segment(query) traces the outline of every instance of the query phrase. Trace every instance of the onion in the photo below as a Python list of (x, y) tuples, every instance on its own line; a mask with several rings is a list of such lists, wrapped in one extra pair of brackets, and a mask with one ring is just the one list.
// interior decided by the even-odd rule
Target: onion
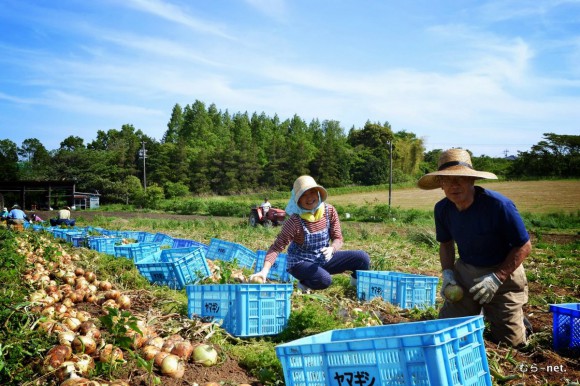
[(161, 366), (160, 365), (162, 374), (166, 375), (172, 378), (182, 378), (184, 374), (185, 368), (183, 361), (177, 356), (172, 354), (168, 354), (163, 360)]
[(148, 361), (154, 359), (156, 355), (160, 352), (160, 348), (152, 345), (147, 345), (142, 348), (143, 357)]
[(94, 328), (96, 328), (96, 326), (94, 322), (90, 320), (88, 320), (79, 324), (78, 330), (80, 334), (85, 335), (86, 335), (88, 331)]
[(199, 363), (206, 367), (210, 367), (216, 364), (218, 359), (218, 354), (216, 350), (210, 345), (206, 344), (202, 344), (197, 346), (194, 350), (193, 355), (193, 359), (195, 363)]
[(93, 368), (94, 370), (95, 364), (93, 359), (90, 355), (86, 354), (81, 354), (73, 358), (74, 363), (75, 361), (75, 366), (79, 372), (83, 375), (87, 375)]
[(161, 367), (161, 365), (166, 356), (171, 355), (170, 353), (162, 351), (160, 351), (155, 355), (154, 360), (154, 362), (156, 366)]
[(71, 377), (73, 373), (74, 375), (75, 368), (74, 363), (71, 361), (66, 361), (62, 363), (60, 367), (56, 370), (55, 375), (58, 380), (62, 381)]
[(101, 331), (96, 327), (94, 327), (87, 331), (85, 335), (89, 337), (92, 337), (96, 341), (100, 339), (101, 337)]
[(118, 290), (112, 289), (105, 292), (105, 298), (110, 299), (114, 299), (114, 300), (118, 299), (121, 295), (121, 292)]
[(120, 295), (116, 300), (117, 303), (120, 309), (129, 309), (131, 305), (131, 301), (128, 295)]
[(80, 320), (74, 317), (69, 317), (64, 320), (64, 324), (72, 331), (76, 331), (79, 330), (80, 327), (82, 323), (81, 324)]
[(107, 291), (112, 289), (112, 284), (108, 281), (101, 281), (99, 284), (99, 289), (102, 291)]
[(156, 347), (160, 349), (163, 347), (164, 343), (164, 339), (162, 337), (156, 336), (158, 337), (153, 337), (147, 340), (145, 344), (146, 345), (151, 345)]
[(74, 332), (70, 331), (63, 331), (58, 334), (58, 340), (61, 345), (66, 345), (71, 346), (72, 341), (75, 339), (76, 335)]
[(96, 279), (96, 276), (94, 272), (90, 271), (86, 271), (84, 275), (84, 276), (89, 283), (93, 283)]
[(176, 342), (172, 350), (171, 349), (171, 353), (186, 361), (190, 358), (193, 352), (193, 346), (190, 341), (185, 341), (185, 340), (180, 342)]
[(85, 272), (84, 269), (79, 267), (80, 268), (76, 268), (74, 272), (76, 276), (83, 276)]
[(106, 344), (99, 354), (99, 360), (104, 363), (113, 363), (123, 361), (123, 352), (119, 347), (115, 347), (111, 344)]
[(89, 320), (93, 317), (92, 316), (88, 311), (84, 311), (82, 310), (77, 312), (77, 316), (76, 317), (82, 322), (84, 322)]
[(102, 311), (106, 314), (108, 314), (108, 310), (109, 308), (113, 308), (118, 309), (118, 305), (114, 299), (109, 299), (104, 302), (103, 303), (101, 306)]
[(76, 353), (82, 353), (91, 354), (96, 351), (96, 343), (93, 337), (79, 335), (73, 340), (71, 345), (73, 349)]

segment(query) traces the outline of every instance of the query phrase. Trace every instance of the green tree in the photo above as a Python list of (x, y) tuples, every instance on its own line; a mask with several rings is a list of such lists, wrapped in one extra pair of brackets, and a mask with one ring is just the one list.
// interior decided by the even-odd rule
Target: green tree
[(362, 130), (351, 129), (348, 136), (348, 142), (354, 149), (354, 157), (353, 166), (351, 171), (353, 182), (365, 185), (376, 185), (388, 182), (389, 176), (389, 144), (394, 138), (393, 133), (388, 122), (382, 125), (374, 123), (367, 122)]
[(8, 139), (3, 139), (5, 140), (0, 140), (0, 180), (19, 180), (18, 155), (18, 148), (16, 144), (12, 141)]
[(524, 152), (519, 152), (517, 157), (512, 164), (508, 172), (508, 176), (516, 178), (529, 177), (562, 177), (567, 178), (580, 176), (580, 135), (561, 135), (553, 133), (544, 133), (544, 139), (532, 147), (530, 151)]

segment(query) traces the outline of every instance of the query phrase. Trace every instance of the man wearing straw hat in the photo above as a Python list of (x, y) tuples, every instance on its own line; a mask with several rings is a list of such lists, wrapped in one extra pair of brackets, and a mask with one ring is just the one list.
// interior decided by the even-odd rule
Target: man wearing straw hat
[[(527, 280), (522, 263), (531, 251), (530, 237), (513, 202), (500, 194), (474, 185), (476, 179), (498, 179), (493, 173), (474, 170), (469, 153), (461, 149), (451, 149), (443, 152), (439, 159), (437, 171), (425, 175), (417, 182), (420, 189), (442, 189), (446, 197), (435, 204), (434, 213), (437, 239), (440, 244), (439, 252), (443, 279), (441, 294), (445, 301), (438, 315), (442, 318), (457, 317), (480, 314), (482, 310), (485, 318), (490, 324), (491, 340), (498, 343), (503, 342), (515, 347), (523, 347), (526, 343), (526, 329), (524, 323), (523, 305), (528, 301)], [(461, 286), (464, 290), (464, 297), (454, 302), (445, 297), (444, 290), (449, 284)], [(457, 245), (459, 259), (455, 255), (455, 245)]]
[(288, 205), (285, 210), (290, 217), (285, 221), (282, 229), (274, 242), (266, 253), (263, 269), (250, 277), (259, 277), (265, 282), (269, 272), (279, 254), (289, 245), (287, 253), (287, 271), (299, 281), (298, 288), (303, 292), (324, 289), (330, 286), (332, 282), (331, 275), (351, 271), (350, 285), (357, 286), (357, 270), (368, 270), (370, 265), (370, 259), (368, 254), (361, 250), (341, 250), (343, 243), (343, 238), (338, 214), (334, 206), (326, 203), (327, 191), (310, 176), (304, 175), (295, 180)]

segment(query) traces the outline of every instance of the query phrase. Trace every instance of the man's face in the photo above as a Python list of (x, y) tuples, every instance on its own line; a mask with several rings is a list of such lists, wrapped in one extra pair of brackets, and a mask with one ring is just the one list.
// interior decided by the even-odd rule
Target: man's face
[(298, 202), (299, 206), (304, 209), (309, 210), (315, 209), (319, 202), (318, 191), (317, 189), (310, 189), (303, 193)]
[(474, 191), (474, 184), (475, 178), (459, 176), (440, 176), (439, 179), (440, 185), (448, 199), (458, 206), (461, 206), (466, 204), (470, 204), (473, 199)]

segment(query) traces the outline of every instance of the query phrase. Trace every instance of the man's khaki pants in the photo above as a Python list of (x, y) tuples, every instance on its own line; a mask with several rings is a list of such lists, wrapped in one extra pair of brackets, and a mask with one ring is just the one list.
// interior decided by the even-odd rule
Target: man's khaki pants
[(469, 289), (475, 284), (474, 279), (496, 271), (496, 267), (478, 267), (464, 263), (460, 258), (456, 263), (454, 271), (456, 281), (464, 289), (464, 296), (461, 300), (454, 303), (446, 300), (439, 314), (440, 318), (460, 317), (480, 314), (482, 310), (486, 321), (490, 323), (491, 340), (496, 343), (503, 342), (517, 348), (526, 345), (526, 333), (524, 323), (523, 305), (528, 301), (528, 286), (524, 269), (521, 264), (500, 287), (490, 302), (481, 306), (478, 301), (473, 301), (473, 294), (469, 293)]

